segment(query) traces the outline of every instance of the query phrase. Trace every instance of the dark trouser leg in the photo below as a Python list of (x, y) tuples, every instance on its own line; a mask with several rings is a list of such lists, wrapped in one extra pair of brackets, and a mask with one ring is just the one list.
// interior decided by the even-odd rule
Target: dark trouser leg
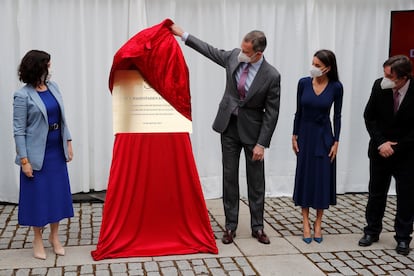
[(387, 194), (389, 189), (391, 178), (391, 170), (388, 165), (389, 163), (382, 160), (376, 160), (370, 159), (370, 169), (369, 192), (369, 196), (365, 214), (367, 223), (367, 225), (364, 229), (364, 234), (375, 235), (379, 235), (382, 230), (382, 220), (384, 215), (386, 204), (387, 198)]
[(395, 169), (395, 173), (397, 200), (397, 209), (394, 227), (396, 232), (395, 239), (398, 241), (402, 241), (411, 242), (411, 235), (413, 231), (414, 203), (414, 166), (413, 162), (403, 162), (397, 162)]
[(251, 227), (252, 231), (263, 229), (263, 219), (264, 207), (265, 189), (264, 166), (264, 161), (253, 161), (252, 158), (253, 154), (252, 152), (255, 145), (244, 145), (244, 148), (246, 163), (247, 185), (249, 206), (251, 218)]
[(239, 162), (242, 146), (238, 138), (237, 127), (237, 122), (231, 122), (226, 132), (221, 135), (222, 153), (223, 179), (223, 204), (225, 216), (225, 225), (226, 229), (234, 231), (236, 230), (238, 224), (239, 202)]

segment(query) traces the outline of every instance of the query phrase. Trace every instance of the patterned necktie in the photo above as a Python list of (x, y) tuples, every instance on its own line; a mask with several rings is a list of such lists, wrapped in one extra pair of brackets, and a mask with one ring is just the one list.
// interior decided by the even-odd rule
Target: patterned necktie
[(241, 100), (244, 100), (246, 96), (246, 91), (245, 86), (249, 70), (250, 64), (251, 63), (247, 63), (247, 64), (243, 70), (240, 76), (240, 78), (237, 87), (239, 94)]
[(395, 91), (393, 94), (394, 104), (394, 112), (395, 114), (398, 110), (399, 106), (399, 101), (400, 95), (399, 91)]

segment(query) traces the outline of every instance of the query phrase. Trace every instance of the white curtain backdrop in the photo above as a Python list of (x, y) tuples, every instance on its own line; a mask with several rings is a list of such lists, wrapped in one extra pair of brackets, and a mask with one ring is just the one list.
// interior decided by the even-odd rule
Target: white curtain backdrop
[[(281, 105), (279, 120), (270, 148), (266, 152), (266, 196), (292, 195), (296, 160), (291, 148), (291, 136), (296, 97), (296, 86), (299, 78), (307, 75), (314, 52), (322, 48), (331, 49), (336, 53), (340, 78), (344, 86), (344, 101), (342, 115), (342, 128), (337, 166), (338, 193), (367, 191), (368, 171), (367, 145), (368, 138), (363, 121), (362, 114), (374, 80), (382, 75), (382, 63), (388, 56), (390, 24), (390, 11), (395, 10), (414, 10), (414, 0), (267, 0), (255, 1), (233, 0), (146, 0), (0, 0), (1, 15), (0, 20), (0, 59), (2, 63), (0, 70), (0, 201), (18, 202), (19, 168), (13, 162), (15, 156), (12, 121), (12, 93), (22, 85), (17, 79), (17, 67), (24, 54), (31, 49), (40, 49), (49, 52), (52, 57), (53, 78), (59, 85), (64, 97), (68, 122), (72, 133), (75, 156), (73, 162), (69, 163), (72, 193), (105, 190), (107, 186), (113, 145), (111, 96), (108, 87), (108, 77), (114, 53), (132, 36), (143, 29), (159, 23), (169, 17), (187, 31), (219, 48), (228, 49), (239, 47), (244, 34), (253, 29), (264, 30), (268, 39), (268, 46), (264, 57), (282, 73)], [(190, 71), (193, 117), (192, 144), (205, 198), (221, 197), (221, 155), (219, 135), (210, 128), (224, 89), (224, 70), (180, 42)], [(245, 171), (244, 160), (240, 160), (241, 193), (246, 196)]]

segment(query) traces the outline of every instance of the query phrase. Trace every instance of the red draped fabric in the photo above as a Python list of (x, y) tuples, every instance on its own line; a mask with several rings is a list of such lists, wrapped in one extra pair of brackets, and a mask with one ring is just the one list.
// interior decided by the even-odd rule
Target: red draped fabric
[(117, 134), (115, 141), (110, 176), (103, 214), (100, 236), (96, 250), (91, 253), (94, 260), (99, 260), (107, 258), (114, 258), (140, 256), (152, 256), (206, 252), (217, 254), (218, 250), (215, 241), (201, 188), (188, 134), (184, 133), (167, 133), (163, 134)]
[[(118, 133), (115, 138), (112, 161), (99, 239), (96, 249), (91, 253), (94, 260), (112, 258), (200, 253), (219, 253), (217, 248), (204, 199), (188, 133)], [(191, 120), (191, 108), (187, 67), (178, 44), (169, 29), (172, 21), (166, 20), (160, 24), (139, 33), (129, 40), (115, 55), (109, 82), (111, 91), (113, 86), (113, 74), (116, 70), (137, 69), (148, 83), (182, 114)]]
[(117, 70), (126, 70), (137, 69), (148, 83), (168, 102), (175, 107), (175, 109), (191, 121), (191, 103), (189, 83), (189, 75), (187, 66), (183, 57), (181, 49), (169, 28), (173, 23), (170, 19), (166, 19), (161, 23), (150, 28), (144, 30), (135, 35), (120, 48), (114, 57), (109, 78), (109, 90), (113, 90), (114, 72)]

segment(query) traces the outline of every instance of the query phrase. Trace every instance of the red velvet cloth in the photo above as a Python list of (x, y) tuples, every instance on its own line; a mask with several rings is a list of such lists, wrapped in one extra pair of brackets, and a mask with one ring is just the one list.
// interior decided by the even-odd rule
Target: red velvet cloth
[(113, 258), (141, 256), (153, 256), (197, 253), (201, 252), (218, 254), (218, 252), (201, 188), (188, 133), (165, 134), (120, 134), (116, 135), (113, 152), (113, 157), (103, 214), (100, 236), (96, 250), (91, 252), (94, 260)]
[(170, 19), (166, 19), (161, 23), (140, 32), (134, 36), (120, 48), (114, 57), (109, 79), (109, 87), (112, 92), (114, 73), (117, 70), (126, 70), (137, 69), (148, 83), (168, 102), (175, 107), (175, 109), (191, 121), (191, 103), (189, 83), (189, 75), (188, 68), (183, 57), (181, 49), (169, 28), (173, 23)]
[[(120, 133), (115, 136), (112, 161), (99, 238), (96, 250), (91, 252), (94, 260), (112, 258), (199, 253), (218, 253), (194, 159), (188, 133)], [(165, 20), (164, 22), (141, 32), (128, 41), (115, 55), (109, 82), (112, 90), (114, 71), (124, 69), (138, 69), (149, 84), (187, 118), (191, 119), (191, 108), (187, 67), (181, 51), (169, 29), (173, 21)]]

